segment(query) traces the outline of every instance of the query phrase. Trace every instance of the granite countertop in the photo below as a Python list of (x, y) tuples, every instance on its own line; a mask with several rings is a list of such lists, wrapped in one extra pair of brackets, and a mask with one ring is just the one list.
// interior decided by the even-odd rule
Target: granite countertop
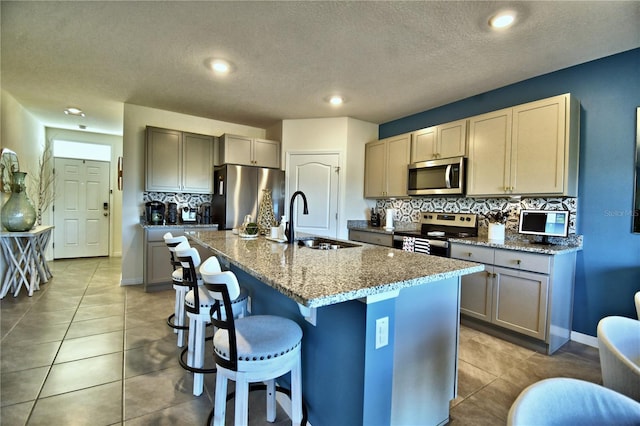
[[(477, 237), (453, 238), (449, 238), (449, 242), (464, 244), (489, 247), (512, 250), (554, 255), (582, 250), (582, 235), (572, 235), (568, 238), (558, 238), (554, 240), (558, 244), (547, 245), (537, 244), (527, 237), (512, 233), (507, 233), (504, 242), (500, 242), (489, 240), (485, 230)], [(396, 223), (394, 231), (388, 231), (383, 227), (371, 227), (367, 221), (362, 220), (358, 221), (348, 221), (348, 229), (358, 230), (376, 233), (394, 234), (397, 231), (414, 231), (419, 230), (419, 224), (413, 223)]]
[(181, 229), (202, 228), (215, 229), (219, 228), (217, 224), (205, 224), (189, 223), (167, 224), (159, 225), (144, 223), (144, 222), (139, 224), (143, 229), (166, 228), (170, 228), (174, 229), (178, 228)]
[(325, 306), (375, 295), (477, 272), (484, 270), (484, 265), (470, 262), (406, 252), (390, 248), (362, 243), (357, 247), (334, 250), (318, 250), (291, 244), (272, 242), (263, 237), (245, 240), (229, 231), (205, 231), (195, 230), (187, 233), (188, 238), (210, 249), (215, 253), (254, 277), (301, 304), (311, 308)]
[(490, 240), (485, 236), (476, 237), (458, 238), (449, 238), (450, 242), (470, 245), (483, 246), (502, 249), (554, 255), (578, 251), (582, 251), (582, 238), (565, 245), (556, 244), (548, 245), (537, 244), (529, 240), (513, 238), (505, 238), (505, 241), (501, 242)]

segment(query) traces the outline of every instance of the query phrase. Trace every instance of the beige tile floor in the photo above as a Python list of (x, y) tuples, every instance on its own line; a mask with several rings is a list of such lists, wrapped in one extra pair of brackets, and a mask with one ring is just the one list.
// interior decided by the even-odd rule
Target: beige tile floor
[[(164, 323), (173, 306), (174, 290), (146, 294), (139, 286), (120, 287), (120, 258), (92, 258), (49, 262), (55, 277), (30, 298), (23, 292), (16, 298), (8, 296), (0, 304), (1, 333), (0, 352), (1, 368), (0, 425), (204, 425), (213, 404), (214, 375), (206, 376), (204, 394), (196, 398), (191, 393), (192, 377), (178, 365), (175, 334)], [(597, 349), (571, 342), (551, 357), (543, 355), (462, 326), (460, 345), (459, 396), (451, 405), (451, 425), (505, 425), (509, 407), (521, 390), (529, 384), (547, 377), (573, 377), (601, 383)], [(250, 418), (251, 425), (271, 424), (265, 421), (263, 395), (253, 391)], [(276, 425), (290, 424), (286, 414), (278, 410)], [(231, 424), (233, 408), (230, 402), (227, 412), (227, 423)]]

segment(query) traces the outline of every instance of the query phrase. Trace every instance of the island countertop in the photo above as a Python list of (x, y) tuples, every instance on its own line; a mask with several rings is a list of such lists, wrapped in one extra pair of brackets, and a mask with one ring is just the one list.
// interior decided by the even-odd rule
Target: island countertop
[(262, 237), (254, 239), (243, 239), (229, 231), (204, 231), (195, 230), (186, 233), (187, 237), (199, 244), (210, 249), (217, 255), (302, 305), (311, 308), (315, 308), (382, 294), (410, 287), (478, 272), (484, 270), (484, 265), (475, 263), (434, 256), (406, 252), (396, 249), (362, 243), (355, 247), (332, 250), (318, 250), (291, 244), (274, 242)]

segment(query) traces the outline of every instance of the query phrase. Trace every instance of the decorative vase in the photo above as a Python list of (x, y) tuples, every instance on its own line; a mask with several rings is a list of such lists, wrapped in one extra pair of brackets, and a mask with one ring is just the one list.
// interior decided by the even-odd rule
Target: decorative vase
[(488, 239), (492, 241), (500, 242), (504, 242), (505, 236), (505, 224), (497, 223), (489, 223), (488, 232)]
[(1, 213), (2, 217), (1, 222), (3, 226), (7, 231), (16, 232), (20, 232), (29, 231), (33, 226), (36, 220), (36, 214), (35, 209), (28, 197), (26, 191), (25, 180), (27, 173), (23, 172), (14, 172), (12, 176), (11, 195), (9, 199), (2, 208)]
[(263, 195), (262, 200), (259, 207), (257, 221), (259, 227), (259, 231), (261, 235), (269, 235), (271, 227), (276, 224), (276, 220), (273, 208), (272, 194), (270, 189), (263, 189)]

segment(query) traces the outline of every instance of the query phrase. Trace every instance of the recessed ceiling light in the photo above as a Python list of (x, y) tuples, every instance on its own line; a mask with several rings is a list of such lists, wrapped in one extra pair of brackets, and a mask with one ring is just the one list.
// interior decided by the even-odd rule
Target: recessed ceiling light
[(77, 108), (73, 107), (69, 107), (65, 109), (64, 112), (67, 115), (71, 115), (85, 117), (85, 113), (81, 110)]
[(343, 96), (339, 95), (332, 95), (327, 98), (326, 99), (327, 102), (334, 106), (339, 106), (345, 103), (347, 101), (346, 100)]
[(227, 75), (233, 71), (233, 67), (231, 63), (225, 60), (221, 59), (213, 59), (209, 61), (209, 66), (212, 71), (217, 75)]
[(489, 20), (489, 24), (492, 28), (497, 29), (504, 29), (509, 27), (513, 25), (515, 21), (515, 16), (516, 16), (515, 12), (511, 11), (505, 11), (499, 13), (495, 15)]

